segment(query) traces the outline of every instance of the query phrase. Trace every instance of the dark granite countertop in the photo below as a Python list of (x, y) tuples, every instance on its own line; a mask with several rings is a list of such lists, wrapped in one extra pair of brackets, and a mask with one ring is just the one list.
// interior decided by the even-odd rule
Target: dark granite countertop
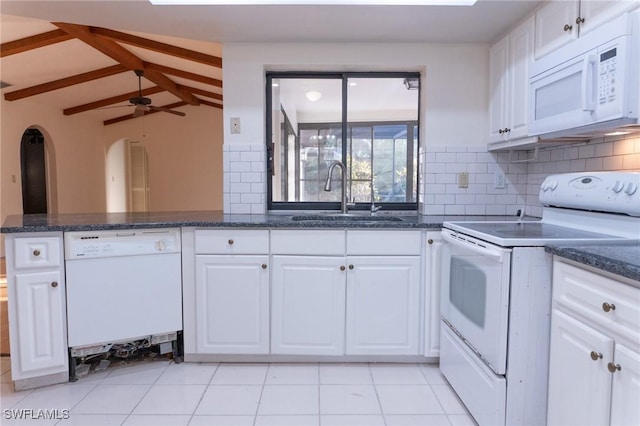
[[(43, 232), (50, 231), (78, 231), (161, 228), (172, 227), (213, 227), (270, 228), (291, 228), (302, 229), (325, 228), (355, 228), (426, 229), (441, 229), (443, 221), (516, 220), (517, 216), (431, 216), (421, 215), (411, 212), (380, 212), (376, 219), (369, 220), (365, 211), (361, 219), (348, 221), (330, 217), (324, 217), (328, 213), (319, 214), (304, 212), (283, 214), (279, 213), (262, 215), (225, 214), (221, 211), (184, 211), (180, 212), (115, 213), (42, 214), (26, 215), (9, 215), (0, 228), (1, 233)], [(298, 216), (313, 215), (312, 220), (293, 220)], [(396, 217), (394, 221), (381, 219), (388, 216)]]
[(546, 251), (553, 254), (618, 275), (637, 281), (640, 287), (640, 242), (634, 240), (633, 242), (602, 245), (590, 245), (577, 247), (565, 246), (547, 246)]

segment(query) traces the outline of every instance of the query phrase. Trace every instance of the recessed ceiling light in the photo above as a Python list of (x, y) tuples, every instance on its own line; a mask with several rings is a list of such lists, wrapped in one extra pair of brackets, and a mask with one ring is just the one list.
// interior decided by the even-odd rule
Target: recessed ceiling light
[(154, 5), (227, 5), (231, 6), (246, 5), (357, 5), (370, 6), (374, 5), (391, 6), (471, 6), (475, 4), (477, 0), (232, 0), (148, 0)]
[(309, 101), (314, 102), (318, 101), (322, 96), (322, 93), (318, 91), (314, 90), (313, 90), (306, 92), (306, 97)]

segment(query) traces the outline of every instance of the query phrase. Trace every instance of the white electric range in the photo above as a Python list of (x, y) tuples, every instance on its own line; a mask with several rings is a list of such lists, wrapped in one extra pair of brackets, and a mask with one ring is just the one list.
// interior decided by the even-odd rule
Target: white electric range
[(544, 206), (542, 219), (538, 221), (486, 222), (444, 222), (442, 235), (444, 239), (441, 290), (441, 340), (440, 369), (480, 425), (508, 425), (545, 424), (551, 302), (551, 279), (552, 257), (543, 247), (550, 244), (604, 244), (637, 240), (640, 244), (640, 173), (609, 172), (563, 174), (550, 176), (541, 185), (539, 199)]

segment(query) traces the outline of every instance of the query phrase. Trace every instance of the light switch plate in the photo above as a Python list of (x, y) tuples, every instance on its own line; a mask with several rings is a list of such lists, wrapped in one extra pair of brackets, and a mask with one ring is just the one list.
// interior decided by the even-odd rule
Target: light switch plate
[(469, 178), (468, 172), (461, 172), (459, 173), (458, 174), (458, 188), (468, 188), (468, 184)]
[(231, 118), (230, 119), (230, 133), (233, 134), (239, 134), (241, 133), (240, 122), (240, 118), (238, 117), (233, 117)]

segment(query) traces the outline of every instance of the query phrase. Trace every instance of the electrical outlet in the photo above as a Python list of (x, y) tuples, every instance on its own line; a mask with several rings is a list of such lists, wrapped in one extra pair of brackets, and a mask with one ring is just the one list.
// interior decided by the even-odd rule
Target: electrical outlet
[(469, 177), (468, 172), (461, 172), (459, 173), (458, 174), (458, 188), (468, 188), (468, 179)]
[(497, 189), (504, 189), (506, 185), (506, 178), (504, 173), (500, 171), (496, 171), (494, 177), (494, 188)]
[(230, 133), (233, 134), (239, 134), (241, 133), (240, 122), (240, 118), (238, 117), (233, 117), (231, 118), (230, 119)]

